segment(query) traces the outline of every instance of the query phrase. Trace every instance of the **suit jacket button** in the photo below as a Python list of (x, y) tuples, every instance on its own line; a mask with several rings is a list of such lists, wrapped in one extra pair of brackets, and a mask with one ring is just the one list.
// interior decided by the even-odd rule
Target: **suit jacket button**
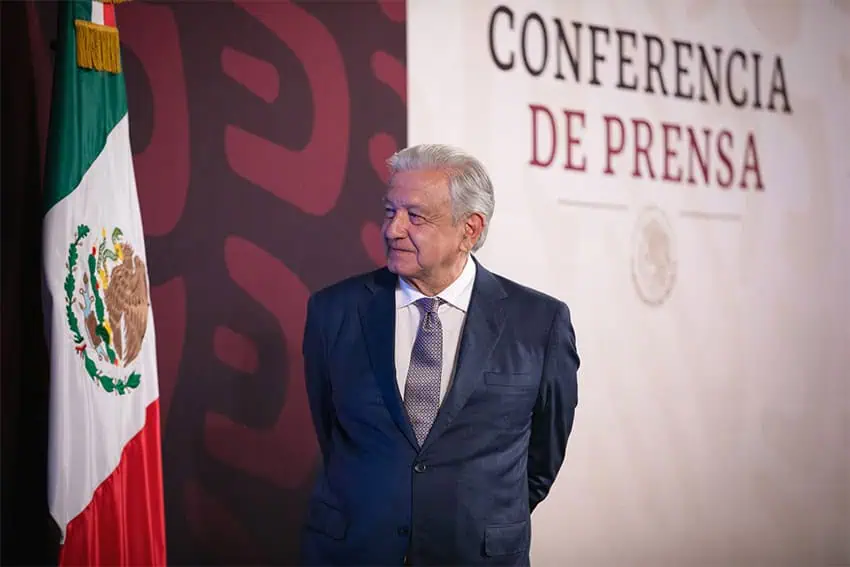
[(405, 536), (409, 535), (409, 528), (406, 526), (402, 526), (398, 527), (397, 532), (399, 536)]
[(418, 473), (420, 473), (424, 472), (427, 468), (427, 467), (424, 463), (418, 462), (414, 464), (414, 471)]

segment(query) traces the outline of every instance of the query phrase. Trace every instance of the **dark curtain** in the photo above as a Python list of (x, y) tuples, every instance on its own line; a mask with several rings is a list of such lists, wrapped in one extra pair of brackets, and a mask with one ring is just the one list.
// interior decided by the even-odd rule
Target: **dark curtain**
[(2, 297), (0, 304), (0, 317), (2, 321), (2, 409), (2, 478), (0, 482), (0, 503), (2, 507), (2, 538), (0, 548), (3, 565), (49, 565), (55, 563), (59, 535), (48, 515), (46, 490), (47, 476), (47, 451), (48, 368), (41, 302), (41, 186), (36, 98), (25, 2), (0, 2), (0, 71), (2, 75), (2, 121), (0, 125), (2, 132), (2, 247)]

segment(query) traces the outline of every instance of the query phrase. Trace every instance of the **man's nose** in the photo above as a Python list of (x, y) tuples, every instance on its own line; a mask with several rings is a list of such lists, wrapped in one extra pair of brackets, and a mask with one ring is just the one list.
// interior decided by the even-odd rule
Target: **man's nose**
[(385, 224), (385, 236), (388, 238), (403, 238), (406, 234), (406, 222), (404, 219), (405, 214), (397, 212), (390, 218), (386, 219)]

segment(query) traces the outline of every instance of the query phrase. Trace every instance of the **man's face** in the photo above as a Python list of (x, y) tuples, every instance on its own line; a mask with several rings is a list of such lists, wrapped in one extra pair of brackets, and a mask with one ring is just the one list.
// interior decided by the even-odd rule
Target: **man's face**
[(393, 177), (385, 198), (385, 215), (382, 231), (387, 249), (387, 267), (391, 272), (417, 282), (438, 282), (455, 277), (454, 271), (465, 254), (462, 248), (464, 241), (464, 222), (453, 223), (451, 204), (447, 174), (438, 171), (423, 170), (397, 173)]

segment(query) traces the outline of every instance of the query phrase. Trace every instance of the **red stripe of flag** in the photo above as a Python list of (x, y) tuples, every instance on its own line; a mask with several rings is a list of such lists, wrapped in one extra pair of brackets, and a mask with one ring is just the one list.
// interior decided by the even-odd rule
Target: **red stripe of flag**
[(65, 541), (60, 551), (58, 567), (143, 566), (167, 566), (162, 476), (159, 406), (158, 398), (147, 407), (145, 425), (125, 446), (118, 466), (95, 491), (88, 506), (68, 524)]
[(109, 26), (116, 27), (114, 4), (103, 4), (103, 15), (104, 25)]

